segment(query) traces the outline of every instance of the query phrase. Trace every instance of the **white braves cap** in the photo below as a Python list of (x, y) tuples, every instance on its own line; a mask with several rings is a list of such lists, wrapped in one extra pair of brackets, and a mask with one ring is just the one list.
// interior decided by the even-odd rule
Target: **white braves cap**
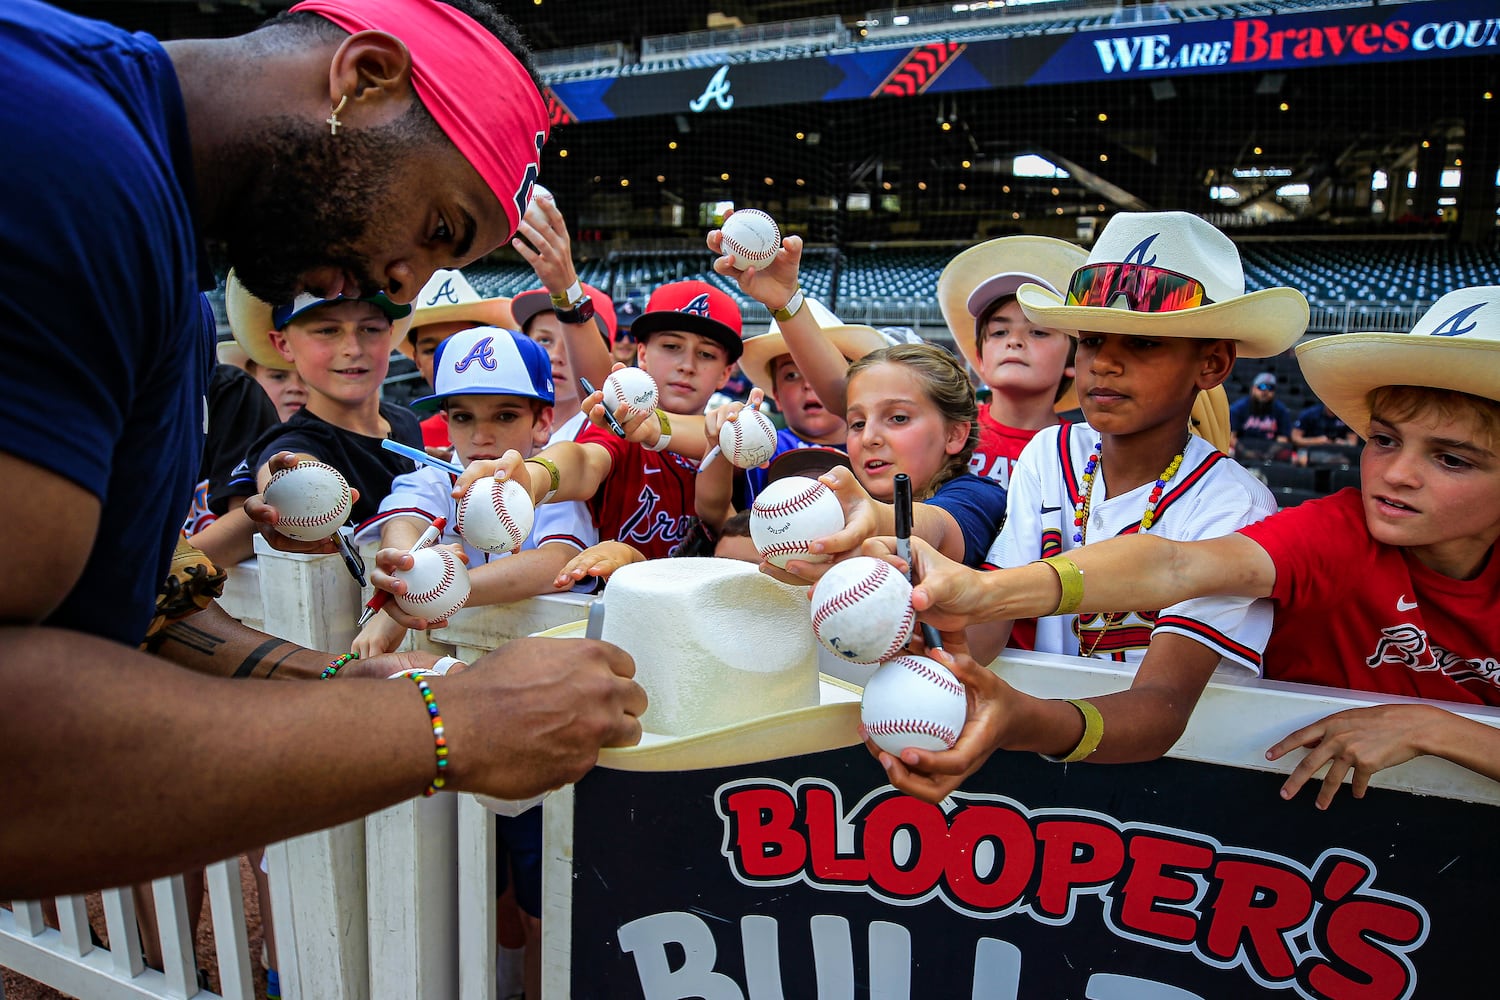
[(454, 334), (439, 345), (434, 360), (434, 394), (414, 401), (411, 408), (425, 412), (435, 411), (446, 398), (456, 395), (510, 395), (538, 399), (550, 405), (554, 403), (555, 396), (551, 373), (551, 360), (545, 349), (520, 333), (496, 327), (477, 327)]

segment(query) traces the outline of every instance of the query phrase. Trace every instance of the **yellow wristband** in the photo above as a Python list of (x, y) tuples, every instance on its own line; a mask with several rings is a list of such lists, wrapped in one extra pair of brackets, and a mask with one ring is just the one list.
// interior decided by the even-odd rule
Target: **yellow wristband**
[(1077, 611), (1081, 605), (1084, 594), (1084, 581), (1082, 572), (1071, 559), (1060, 554), (1035, 561), (1047, 564), (1057, 573), (1061, 587), (1061, 596), (1057, 607), (1049, 614), (1054, 615), (1072, 614)]
[(655, 452), (663, 451), (669, 446), (672, 435), (672, 428), (667, 414), (660, 409), (655, 409), (655, 413), (659, 423), (660, 436), (654, 444), (642, 446)]
[(801, 309), (805, 301), (803, 290), (799, 286), (786, 304), (780, 309), (772, 310), (773, 318), (779, 323), (788, 322)]
[(1068, 703), (1074, 706), (1082, 716), (1084, 721), (1084, 732), (1078, 744), (1065, 756), (1040, 755), (1052, 762), (1070, 763), (1082, 761), (1096, 751), (1102, 740), (1104, 728), (1102, 715), (1090, 701), (1079, 699), (1067, 699)]
[(535, 464), (540, 466), (547, 470), (550, 476), (550, 488), (540, 502), (544, 503), (549, 502), (557, 492), (560, 485), (560, 472), (557, 466), (548, 459), (540, 457), (533, 457), (525, 460), (526, 463)]

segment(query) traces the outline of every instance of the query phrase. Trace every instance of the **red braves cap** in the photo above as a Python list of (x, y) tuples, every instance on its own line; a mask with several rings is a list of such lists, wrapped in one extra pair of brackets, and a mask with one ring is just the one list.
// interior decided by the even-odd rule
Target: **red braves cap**
[(707, 337), (724, 346), (731, 362), (738, 360), (743, 352), (741, 337), (742, 321), (740, 308), (727, 293), (703, 281), (687, 280), (660, 286), (651, 296), (643, 313), (632, 324), (631, 331), (637, 342), (645, 342), (653, 334), (664, 331), (682, 331)]
[[(516, 327), (525, 332), (527, 325), (536, 315), (553, 308), (550, 296), (546, 288), (527, 291), (516, 295), (511, 302), (511, 309)], [(594, 322), (607, 342), (612, 345), (615, 338), (616, 328), (615, 308), (611, 297), (592, 285), (580, 281), (580, 286), (590, 299), (595, 309)]]

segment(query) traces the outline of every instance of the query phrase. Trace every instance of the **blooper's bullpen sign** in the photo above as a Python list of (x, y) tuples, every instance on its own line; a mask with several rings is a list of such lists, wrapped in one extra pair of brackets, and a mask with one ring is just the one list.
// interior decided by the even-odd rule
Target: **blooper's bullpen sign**
[(1360, 802), (1343, 789), (1327, 813), (1314, 809), (1310, 787), (1291, 803), (1279, 800), (1280, 775), (1170, 759), (1139, 765), (1054, 765), (1030, 754), (999, 753), (941, 809), (893, 791), (863, 746), (816, 755), (704, 772), (639, 773), (596, 768), (575, 788), (572, 953), (572, 996), (771, 1000), (778, 997), (1055, 998), (1206, 1000), (1267, 996), (1370, 1000), (1474, 996), (1478, 964), (1488, 962), (1500, 931), (1492, 894), (1500, 884), (1495, 807), (1375, 788)]

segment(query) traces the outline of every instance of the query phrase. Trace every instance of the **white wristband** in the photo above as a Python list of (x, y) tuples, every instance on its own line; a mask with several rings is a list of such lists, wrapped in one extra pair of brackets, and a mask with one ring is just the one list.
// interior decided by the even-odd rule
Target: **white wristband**
[(659, 422), (660, 437), (653, 445), (642, 445), (648, 450), (659, 452), (667, 449), (671, 441), (672, 433), (670, 422), (664, 411), (657, 409), (655, 412)]
[(565, 310), (570, 309), (584, 297), (584, 293), (579, 281), (575, 279), (573, 283), (569, 286), (561, 296), (550, 296), (553, 304)]

